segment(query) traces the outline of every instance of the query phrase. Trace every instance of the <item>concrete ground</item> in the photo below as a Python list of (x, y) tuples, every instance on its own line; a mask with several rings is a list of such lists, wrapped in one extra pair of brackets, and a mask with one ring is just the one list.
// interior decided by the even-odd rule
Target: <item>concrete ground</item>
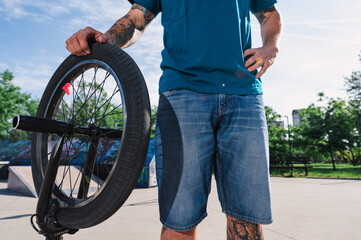
[[(343, 180), (308, 179), (284, 178), (271, 178), (274, 223), (270, 225), (264, 225), (265, 240), (284, 240), (288, 239), (307, 240), (361, 240), (361, 181)], [(91, 240), (106, 240), (111, 239), (134, 240), (145, 239), (154, 240), (159, 239), (161, 225), (158, 219), (157, 188), (149, 189), (135, 189), (129, 199), (117, 213), (105, 222), (89, 229), (83, 229), (74, 235), (64, 235), (64, 239)], [(36, 240), (45, 238), (37, 234), (30, 225), (30, 216), (34, 213), (37, 199), (19, 195), (7, 189), (7, 182), (3, 181), (0, 185), (0, 239), (7, 240), (20, 240), (27, 239)], [(218, 202), (215, 184), (213, 180), (212, 191), (210, 195), (208, 207), (208, 216), (199, 226), (199, 239), (216, 240), (226, 239), (225, 234), (226, 222)]]

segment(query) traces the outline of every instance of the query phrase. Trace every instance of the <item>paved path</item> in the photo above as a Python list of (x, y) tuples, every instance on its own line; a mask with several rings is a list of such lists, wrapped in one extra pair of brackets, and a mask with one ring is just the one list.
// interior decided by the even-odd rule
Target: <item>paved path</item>
[[(286, 240), (290, 239), (305, 240), (361, 240), (361, 181), (308, 179), (278, 178), (271, 178), (273, 203), (274, 224), (264, 226), (265, 240)], [(83, 240), (137, 240), (141, 239), (158, 240), (161, 227), (158, 219), (157, 188), (149, 189), (135, 189), (130, 197), (121, 209), (113, 216), (102, 224), (88, 229), (83, 229), (74, 235), (64, 235), (64, 239)], [(9, 240), (23, 240), (27, 239), (36, 240), (45, 239), (33, 230), (29, 221), (30, 216), (35, 212), (36, 199), (18, 195), (8, 190), (6, 182), (0, 182), (0, 239)], [(213, 182), (208, 208), (208, 216), (199, 226), (199, 240), (225, 240), (225, 217), (221, 211), (216, 192), (215, 183)]]

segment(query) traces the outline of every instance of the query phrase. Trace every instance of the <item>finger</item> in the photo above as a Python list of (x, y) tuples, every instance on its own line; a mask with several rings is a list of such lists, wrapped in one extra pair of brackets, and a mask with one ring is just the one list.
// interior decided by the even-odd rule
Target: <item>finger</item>
[(79, 40), (79, 36), (78, 36), (80, 31), (78, 32), (71, 37), (69, 43), (71, 48), (71, 52), (72, 54), (80, 56), (81, 52), (83, 51), (80, 45)]
[(76, 55), (79, 56), (84, 56), (88, 54), (85, 52), (80, 52)]
[(248, 56), (251, 56), (256, 54), (256, 50), (254, 49), (249, 49), (245, 50), (243, 54), (244, 54), (244, 58)]
[(255, 61), (255, 63), (250, 67), (246, 69), (250, 72), (252, 72), (261, 67), (263, 66), (259, 63)]
[(266, 63), (262, 68), (259, 73), (257, 73), (255, 77), (258, 78), (259, 78), (266, 72), (269, 67), (268, 63), (267, 65)]
[(88, 42), (88, 37), (86, 33), (83, 32), (78, 35), (79, 51), (80, 52), (87, 54), (90, 54), (91, 52)]
[(75, 55), (76, 53), (76, 48), (75, 48), (73, 43), (74, 41), (74, 39), (73, 38), (69, 38), (66, 42), (66, 47), (69, 51), (71, 53)]
[(256, 58), (256, 62), (261, 65), (262, 65), (263, 61), (263, 59), (259, 57), (260, 58)]
[(101, 32), (97, 32), (99, 33), (96, 33), (95, 38), (96, 42), (101, 43), (108, 43), (109, 37), (104, 34), (101, 33)]
[(75, 55), (80, 56), (82, 56), (90, 54), (91, 52), (87, 39), (89, 38), (85, 36), (84, 32), (82, 32), (76, 36), (78, 37), (73, 42), (75, 47), (76, 47), (75, 51)]
[(251, 66), (252, 66), (257, 63), (257, 59), (258, 59), (257, 55), (253, 55), (255, 56), (249, 58), (245, 63), (245, 67), (248, 68)]

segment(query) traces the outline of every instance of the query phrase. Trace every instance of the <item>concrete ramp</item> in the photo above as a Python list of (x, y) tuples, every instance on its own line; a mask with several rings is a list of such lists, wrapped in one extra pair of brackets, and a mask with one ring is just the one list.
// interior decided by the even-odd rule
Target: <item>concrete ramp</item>
[(37, 197), (37, 195), (32, 178), (31, 167), (29, 166), (10, 166), (9, 169), (8, 184), (8, 188), (13, 191), (28, 196), (33, 197)]
[[(13, 191), (20, 193), (27, 196), (34, 197), (38, 197), (33, 182), (31, 170), (31, 166), (10, 166), (9, 169), (8, 188)], [(67, 167), (59, 166), (56, 181), (57, 185), (62, 184), (62, 191), (67, 195), (71, 194), (74, 196), (76, 196), (79, 185), (81, 178), (81, 174), (78, 168), (73, 166)], [(102, 180), (94, 176), (93, 176), (91, 180), (88, 195), (89, 196), (98, 190), (99, 186), (103, 184)], [(76, 189), (72, 191), (70, 186), (74, 185), (76, 182)], [(63, 175), (67, 177), (63, 178)]]

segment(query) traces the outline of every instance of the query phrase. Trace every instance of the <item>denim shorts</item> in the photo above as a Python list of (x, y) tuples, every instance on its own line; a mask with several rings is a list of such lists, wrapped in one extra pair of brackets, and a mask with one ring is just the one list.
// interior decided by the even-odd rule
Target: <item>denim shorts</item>
[(171, 90), (160, 94), (157, 116), (157, 124), (155, 132), (156, 173), (157, 173), (160, 219), (164, 226), (175, 231), (184, 231), (194, 228), (207, 216), (207, 201), (211, 186), (212, 173), (214, 173), (217, 184), (218, 196), (223, 212), (230, 216), (246, 221), (259, 224), (270, 224), (272, 220), (270, 192), (269, 185), (269, 169), (268, 134), (262, 95), (234, 95), (198, 93), (186, 90)]

